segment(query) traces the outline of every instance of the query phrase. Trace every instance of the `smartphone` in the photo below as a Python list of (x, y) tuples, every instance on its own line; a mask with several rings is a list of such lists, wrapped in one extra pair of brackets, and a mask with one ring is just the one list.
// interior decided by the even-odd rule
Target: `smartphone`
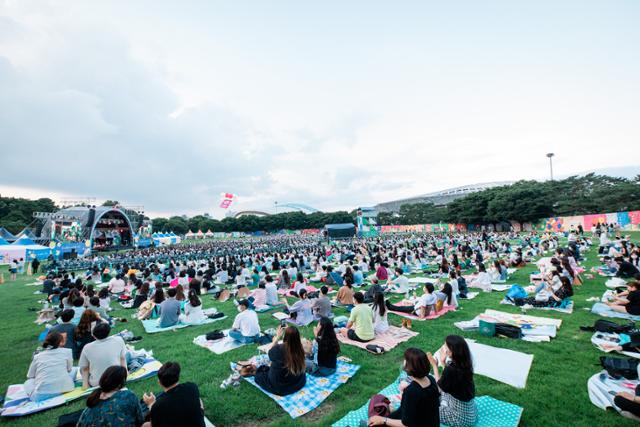
[(281, 319), (280, 322), (280, 326), (284, 328), (285, 326), (286, 328), (286, 321), (285, 319)]

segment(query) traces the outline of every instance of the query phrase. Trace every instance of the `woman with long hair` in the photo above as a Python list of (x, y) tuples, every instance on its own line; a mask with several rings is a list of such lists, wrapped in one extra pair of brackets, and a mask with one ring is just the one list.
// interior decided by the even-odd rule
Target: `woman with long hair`
[(415, 427), (440, 427), (439, 407), (440, 403), (440, 394), (436, 381), (429, 373), (431, 366), (424, 351), (416, 348), (408, 348), (404, 354), (404, 370), (407, 374), (410, 382), (402, 381), (400, 385), (402, 396), (399, 408), (386, 417), (376, 415), (369, 418), (368, 426)]
[[(306, 368), (305, 355), (301, 341), (300, 334), (296, 327), (290, 326), (285, 329), (279, 327), (276, 335), (273, 340), (274, 344), (267, 354), (270, 361), (270, 366), (262, 366), (257, 369), (255, 376), (255, 382), (266, 391), (280, 396), (284, 396), (292, 394), (303, 388), (306, 383), (306, 376), (305, 372)], [(278, 345), (278, 342), (283, 335), (283, 343)]]
[(73, 350), (73, 358), (77, 360), (80, 356), (81, 352), (85, 345), (93, 341), (92, 329), (94, 325), (102, 320), (98, 314), (98, 313), (91, 309), (87, 309), (82, 314), (74, 333), (75, 346)]
[(434, 375), (441, 393), (440, 416), (441, 422), (451, 427), (470, 427), (476, 424), (477, 418), (477, 408), (475, 402), (475, 387), (473, 377), (473, 364), (471, 354), (467, 343), (463, 337), (456, 335), (448, 335), (445, 340), (445, 344), (437, 361), (431, 353), (427, 354), (429, 361), (434, 367)]
[(202, 322), (208, 317), (204, 314), (201, 301), (196, 293), (195, 289), (190, 289), (188, 295), (188, 300), (184, 307), (185, 314), (181, 315), (181, 319), (184, 323), (197, 324)]
[(372, 308), (373, 314), (373, 318), (374, 328), (375, 334), (386, 332), (389, 328), (388, 318), (387, 317), (388, 311), (386, 307), (385, 302), (384, 294), (381, 292), (377, 292), (374, 296)]
[(127, 376), (127, 369), (121, 366), (111, 366), (105, 370), (100, 378), (99, 385), (87, 398), (85, 409), (82, 413), (78, 422), (77, 427), (105, 427), (109, 426), (136, 427), (141, 425), (144, 420), (141, 404), (135, 394), (128, 390), (124, 390)]
[(337, 362), (337, 356), (340, 352), (340, 345), (335, 333), (334, 327), (332, 321), (326, 317), (321, 317), (318, 323), (314, 329), (314, 334), (315, 338), (312, 347), (312, 359), (307, 359), (306, 364), (306, 369), (309, 374), (321, 377), (330, 376), (336, 372)]

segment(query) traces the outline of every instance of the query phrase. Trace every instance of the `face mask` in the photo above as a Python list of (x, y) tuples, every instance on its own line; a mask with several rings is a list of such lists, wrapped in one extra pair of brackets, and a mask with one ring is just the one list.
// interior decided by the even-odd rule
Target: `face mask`
[(238, 306), (237, 309), (238, 312), (242, 312), (242, 310), (240, 306)]

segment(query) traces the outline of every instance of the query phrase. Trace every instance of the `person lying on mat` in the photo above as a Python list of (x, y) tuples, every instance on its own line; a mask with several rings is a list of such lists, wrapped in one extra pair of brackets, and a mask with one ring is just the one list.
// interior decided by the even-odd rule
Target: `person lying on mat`
[(85, 345), (79, 359), (79, 368), (82, 375), (83, 384), (82, 389), (98, 386), (101, 376), (108, 367), (116, 365), (127, 367), (126, 360), (126, 347), (123, 339), (119, 336), (109, 336), (111, 328), (106, 322), (99, 322), (93, 329), (92, 333), (95, 340)]
[(385, 333), (389, 328), (388, 318), (387, 317), (388, 311), (385, 304), (385, 300), (384, 295), (381, 291), (375, 294), (372, 307), (373, 316), (374, 330), (375, 334)]
[(236, 315), (231, 331), (230, 329), (228, 336), (237, 341), (244, 343), (251, 343), (256, 341), (260, 335), (260, 327), (257, 315), (255, 311), (249, 309), (249, 300), (244, 299), (239, 302), (237, 308), (240, 314)]
[(625, 313), (633, 315), (640, 315), (640, 282), (635, 281), (627, 284), (628, 290), (626, 296), (616, 296), (613, 301), (605, 303), (613, 310), (621, 313)]
[(390, 281), (387, 287), (388, 292), (404, 294), (404, 293), (408, 292), (410, 287), (408, 278), (404, 275), (403, 271), (400, 267), (395, 269), (396, 277)]
[(312, 346), (312, 351), (311, 358), (306, 359), (306, 372), (314, 376), (323, 377), (332, 375), (336, 372), (337, 362), (337, 356), (340, 352), (340, 346), (336, 336), (332, 321), (326, 317), (322, 317), (318, 323), (314, 328), (314, 340)]
[[(298, 329), (294, 326), (290, 326), (285, 329), (279, 327), (276, 334), (273, 339), (273, 345), (267, 354), (270, 361), (270, 366), (261, 366), (256, 370), (255, 377), (255, 383), (266, 391), (281, 396), (291, 395), (304, 387), (306, 383), (306, 369), (305, 354)], [(278, 343), (281, 338), (283, 339), (282, 345)]]
[(169, 288), (167, 291), (167, 299), (163, 301), (160, 305), (160, 316), (158, 324), (160, 328), (164, 328), (173, 326), (178, 323), (181, 310), (181, 302), (176, 299), (178, 292), (177, 288)]
[(176, 362), (165, 362), (157, 373), (158, 382), (164, 391), (156, 397), (152, 392), (143, 394), (143, 400), (149, 409), (149, 421), (143, 424), (142, 427), (172, 427), (176, 426), (187, 427), (205, 427), (204, 408), (197, 385), (191, 382), (180, 383), (181, 365)]
[(115, 365), (106, 369), (100, 378), (98, 387), (87, 397), (86, 406), (82, 413), (76, 427), (112, 426), (135, 427), (140, 426), (144, 420), (143, 411), (140, 402), (134, 393), (129, 390), (124, 389), (127, 377), (127, 371), (125, 367)]
[(352, 340), (362, 342), (367, 342), (373, 340), (375, 337), (373, 322), (373, 310), (366, 304), (364, 304), (364, 295), (360, 292), (356, 292), (354, 295), (355, 306), (351, 311), (349, 320), (345, 328), (340, 331), (342, 335)]
[(424, 318), (436, 312), (436, 306), (438, 299), (434, 292), (434, 286), (430, 283), (426, 283), (424, 286), (424, 294), (416, 299), (414, 305), (403, 306), (391, 304), (389, 300), (386, 301), (386, 306), (388, 310), (393, 311), (414, 314), (420, 318)]
[(73, 368), (72, 350), (64, 347), (65, 343), (65, 337), (59, 332), (52, 331), (48, 333), (42, 345), (43, 350), (35, 354), (28, 370), (27, 376), (27, 380), (24, 384), (25, 393), (29, 396), (30, 400), (37, 402), (45, 400), (66, 392), (72, 391), (75, 387), (74, 381), (77, 372), (77, 368)]
[(428, 359), (433, 368), (436, 381), (441, 392), (440, 413), (440, 422), (452, 427), (473, 427), (477, 420), (477, 409), (475, 401), (475, 387), (473, 377), (473, 365), (469, 347), (463, 337), (456, 335), (448, 335), (446, 339), (438, 361), (431, 353), (427, 353)]
[(282, 301), (289, 313), (291, 322), (299, 326), (305, 326), (313, 321), (312, 302), (307, 297), (307, 293), (306, 289), (301, 289), (299, 293), (299, 300), (289, 307), (287, 299), (283, 296)]
[(319, 297), (312, 300), (312, 310), (314, 317), (314, 319), (318, 320), (323, 317), (329, 318), (333, 317), (331, 301), (328, 297), (328, 293), (329, 289), (325, 284), (320, 289)]
[(535, 296), (524, 298), (516, 298), (513, 300), (515, 305), (519, 306), (528, 305), (536, 307), (557, 307), (565, 299), (573, 296), (573, 288), (569, 279), (564, 276), (555, 276), (559, 278), (561, 285), (557, 290), (553, 291), (553, 288), (547, 285), (544, 289), (540, 290)]
[(370, 417), (368, 421), (368, 426), (415, 427), (440, 427), (440, 415), (439, 411), (440, 401), (440, 393), (435, 379), (429, 374), (431, 367), (426, 354), (422, 350), (415, 348), (408, 348), (404, 354), (403, 370), (408, 374), (407, 379), (402, 381), (399, 387), (402, 395), (399, 409), (393, 412), (387, 417), (375, 415)]

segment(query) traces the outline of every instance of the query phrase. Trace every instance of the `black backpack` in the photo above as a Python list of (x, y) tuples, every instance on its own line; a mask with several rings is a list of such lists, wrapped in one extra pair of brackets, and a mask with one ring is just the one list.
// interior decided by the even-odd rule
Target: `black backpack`
[(607, 333), (628, 333), (634, 329), (635, 329), (635, 325), (633, 323), (625, 325), (623, 325), (604, 319), (600, 319), (596, 320), (593, 327), (582, 327), (579, 329), (586, 331), (593, 331)]
[(504, 323), (495, 323), (495, 335), (510, 338), (520, 339), (522, 336), (522, 332), (521, 328), (516, 326)]
[(206, 337), (207, 340), (212, 341), (221, 339), (225, 337), (224, 333), (220, 330), (215, 330), (215, 331), (207, 333), (205, 337)]
[(630, 358), (620, 358), (601, 356), (600, 359), (600, 363), (610, 376), (616, 379), (624, 378), (630, 380), (634, 380), (638, 379), (638, 373), (637, 371), (639, 360)]

